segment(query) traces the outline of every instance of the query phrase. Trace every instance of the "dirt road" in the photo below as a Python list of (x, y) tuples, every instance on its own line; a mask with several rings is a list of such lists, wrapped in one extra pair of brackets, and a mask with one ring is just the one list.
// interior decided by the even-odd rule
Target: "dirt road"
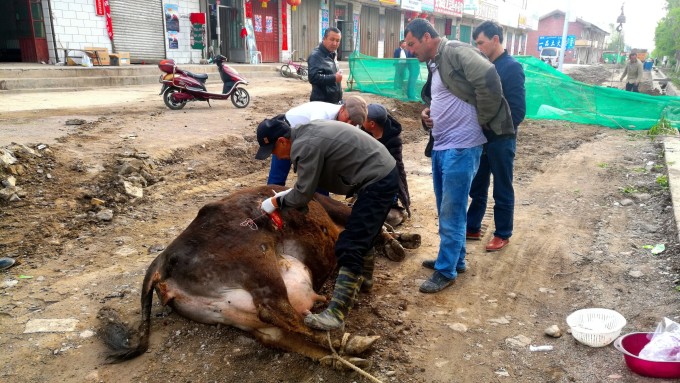
[[(263, 184), (268, 163), (254, 160), (256, 122), (305, 101), (309, 85), (293, 79), (255, 79), (248, 88), (253, 100), (247, 109), (235, 109), (230, 102), (193, 104), (178, 112), (165, 109), (155, 87), (144, 87), (112, 102), (95, 105), (84, 101), (107, 94), (79, 93), (51, 96), (70, 108), (51, 108), (53, 101), (7, 99), (2, 113), (0, 147), (10, 148), (17, 158), (14, 168), (19, 201), (0, 201), (0, 255), (14, 257), (20, 264), (2, 273), (0, 313), (0, 382), (363, 382), (355, 373), (333, 371), (295, 354), (265, 348), (237, 329), (195, 324), (156, 305), (149, 353), (121, 365), (105, 365), (102, 356), (103, 346), (93, 333), (97, 328), (96, 312), (105, 304), (118, 309), (131, 323), (139, 320), (139, 290), (147, 265), (193, 218), (202, 205), (243, 187)], [(498, 253), (485, 253), (484, 246), (494, 232), (491, 216), (485, 218), (486, 233), (482, 241), (468, 243), (469, 272), (462, 274), (453, 287), (434, 295), (419, 294), (418, 285), (430, 275), (420, 264), (436, 255), (438, 240), (429, 160), (422, 155), (426, 137), (416, 119), (422, 106), (365, 95), (369, 102), (383, 102), (404, 124), (404, 156), (415, 213), (402, 229), (423, 235), (422, 248), (411, 250), (402, 264), (379, 258), (373, 294), (363, 295), (348, 319), (348, 332), (383, 336), (368, 358), (374, 363), (369, 372), (385, 382), (652, 382), (628, 372), (621, 355), (612, 347), (595, 349), (579, 344), (566, 331), (565, 316), (580, 308), (603, 307), (618, 310), (629, 321), (623, 332), (651, 331), (664, 315), (678, 320), (678, 246), (669, 193), (662, 176), (666, 175), (662, 146), (639, 133), (550, 121), (527, 121), (521, 126), (516, 163), (516, 228), (509, 247)], [(75, 332), (23, 333), (29, 320), (38, 319), (76, 319)], [(125, 164), (144, 167), (141, 198), (131, 198), (121, 184), (126, 181)], [(566, 334), (558, 339), (545, 337), (543, 329), (557, 324)], [(529, 352), (529, 345), (554, 345), (552, 352)], [(665, 244), (666, 251), (655, 256), (644, 245)], [(68, 119), (85, 119), (84, 125), (64, 125)], [(3, 181), (9, 176), (9, 168), (0, 171)], [(35, 149), (35, 155), (11, 142)]]

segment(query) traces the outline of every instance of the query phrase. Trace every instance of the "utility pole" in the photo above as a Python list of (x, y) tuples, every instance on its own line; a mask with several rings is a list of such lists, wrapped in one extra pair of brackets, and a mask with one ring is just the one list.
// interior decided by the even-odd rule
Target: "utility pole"
[(567, 41), (568, 27), (570, 12), (570, 0), (567, 0), (567, 9), (565, 13), (565, 17), (564, 21), (562, 37), (561, 46), (560, 52), (558, 60), (558, 67), (557, 69), (561, 72), (563, 72), (563, 65), (565, 53), (567, 45)]
[(620, 50), (619, 54), (617, 58), (617, 62), (618, 64), (618, 59), (623, 55), (625, 46), (624, 47), (623, 32), (623, 22), (624, 24), (626, 22), (626, 18), (624, 14), (624, 6), (625, 2), (623, 2), (621, 8), (621, 13), (618, 17), (616, 22), (620, 24), (616, 27), (616, 30), (619, 34), (620, 46)]

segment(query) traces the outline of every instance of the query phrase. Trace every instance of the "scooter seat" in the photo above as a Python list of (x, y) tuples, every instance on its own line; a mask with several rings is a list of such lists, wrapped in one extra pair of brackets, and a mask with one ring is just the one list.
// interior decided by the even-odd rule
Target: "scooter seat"
[(204, 81), (208, 79), (208, 74), (197, 74), (187, 71), (185, 71), (186, 74), (191, 77), (198, 80)]

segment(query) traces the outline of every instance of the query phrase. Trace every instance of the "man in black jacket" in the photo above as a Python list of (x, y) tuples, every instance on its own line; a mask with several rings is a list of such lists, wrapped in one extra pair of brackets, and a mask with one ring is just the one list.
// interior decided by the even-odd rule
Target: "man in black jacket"
[(325, 30), (323, 39), (317, 48), (315, 48), (308, 58), (308, 79), (312, 87), (310, 101), (320, 101), (337, 104), (342, 100), (342, 71), (339, 70), (336, 58), (341, 39), (341, 33), (339, 28), (331, 27)]
[(403, 145), (401, 137), (402, 127), (400, 123), (391, 115), (382, 104), (368, 104), (367, 113), (367, 117), (362, 125), (362, 129), (375, 138), (386, 147), (396, 162), (399, 173), (399, 191), (396, 197), (392, 209), (399, 209), (397, 200), (401, 202), (403, 208), (410, 218), (410, 198), (405, 170), (402, 158), (402, 149)]

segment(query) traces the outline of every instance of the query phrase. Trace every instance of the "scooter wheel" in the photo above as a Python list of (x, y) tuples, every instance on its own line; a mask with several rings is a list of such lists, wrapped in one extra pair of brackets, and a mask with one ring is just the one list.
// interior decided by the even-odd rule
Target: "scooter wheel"
[(183, 108), (186, 104), (187, 102), (185, 101), (177, 102), (173, 100), (172, 95), (175, 93), (179, 92), (179, 89), (175, 88), (168, 88), (163, 94), (163, 99), (165, 104), (169, 109), (174, 110), (179, 110)]
[(249, 105), (250, 100), (250, 96), (248, 92), (244, 88), (238, 87), (234, 91), (231, 96), (231, 100), (234, 106), (238, 108), (244, 108)]

